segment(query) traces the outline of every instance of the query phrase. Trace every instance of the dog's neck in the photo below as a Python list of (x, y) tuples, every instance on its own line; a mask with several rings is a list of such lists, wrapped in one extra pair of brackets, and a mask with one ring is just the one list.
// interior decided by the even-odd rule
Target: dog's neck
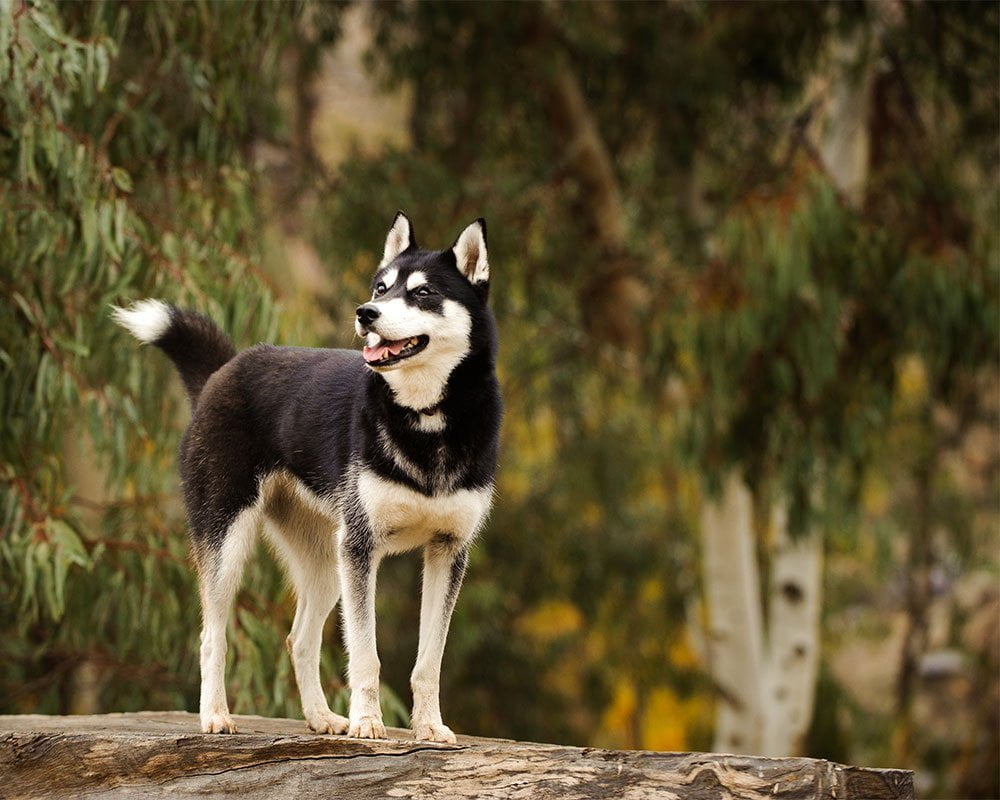
[(390, 388), (393, 402), (402, 407), (419, 413), (428, 412), (429, 416), (439, 409), (445, 393), (451, 369), (446, 372), (438, 365), (432, 362), (426, 365), (390, 371), (380, 374)]
[(487, 351), (470, 354), (458, 364), (446, 371), (433, 363), (415, 368), (395, 370), (376, 375), (384, 380), (389, 389), (389, 400), (398, 406), (416, 413), (417, 417), (416, 424), (418, 428), (429, 430), (437, 429), (447, 411), (445, 407), (450, 387), (456, 382), (456, 378), (474, 378), (475, 374), (481, 372), (484, 380), (494, 371), (494, 355)]

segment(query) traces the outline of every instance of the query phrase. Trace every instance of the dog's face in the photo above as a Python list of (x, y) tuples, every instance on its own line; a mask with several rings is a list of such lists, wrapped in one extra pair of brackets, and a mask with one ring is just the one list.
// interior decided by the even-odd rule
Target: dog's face
[[(396, 390), (403, 379), (425, 383), (439, 383), (439, 392), (453, 369), (479, 347), (488, 346), (492, 332), (487, 304), (489, 281), (485, 221), (477, 219), (464, 230), (450, 249), (439, 251), (418, 250), (410, 221), (400, 211), (389, 230), (382, 260), (372, 282), (372, 300), (358, 307), (354, 330), (366, 340), (363, 355), (368, 367), (384, 376)], [(434, 394), (431, 386), (424, 394)]]

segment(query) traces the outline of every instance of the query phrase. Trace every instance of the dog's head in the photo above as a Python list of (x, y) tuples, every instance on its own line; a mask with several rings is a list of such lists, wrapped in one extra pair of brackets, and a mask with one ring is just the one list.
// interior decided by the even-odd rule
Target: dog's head
[[(398, 212), (387, 235), (382, 260), (373, 279), (371, 300), (356, 308), (355, 331), (366, 340), (363, 355), (367, 366), (384, 376), (404, 405), (424, 408), (438, 401), (425, 402), (437, 392), (438, 400), (451, 371), (470, 355), (493, 348), (493, 322), (487, 306), (489, 279), (485, 221), (479, 218), (464, 229), (451, 248), (437, 252), (418, 249), (411, 222), (402, 212)], [(405, 398), (416, 386), (425, 387), (409, 403)], [(405, 391), (404, 381), (410, 384), (411, 391)]]

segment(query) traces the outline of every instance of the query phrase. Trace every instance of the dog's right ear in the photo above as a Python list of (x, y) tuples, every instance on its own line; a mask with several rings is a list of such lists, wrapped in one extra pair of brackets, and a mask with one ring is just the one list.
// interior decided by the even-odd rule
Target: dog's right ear
[(390, 228), (385, 243), (383, 257), (378, 269), (380, 269), (391, 262), (401, 253), (411, 248), (416, 248), (417, 244), (410, 221), (402, 211), (398, 211)]

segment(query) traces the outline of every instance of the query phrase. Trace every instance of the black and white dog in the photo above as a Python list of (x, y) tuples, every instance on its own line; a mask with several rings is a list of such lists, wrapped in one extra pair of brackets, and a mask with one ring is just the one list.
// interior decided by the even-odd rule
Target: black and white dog
[[(306, 721), (312, 730), (368, 738), (385, 738), (379, 700), (379, 660), (376, 649), (375, 592), (377, 567), (384, 556), (421, 547), (424, 559), (419, 646), (411, 681), (413, 700), (412, 725), (416, 739), (454, 743), (454, 734), (442, 721), (439, 705), (439, 676), (445, 640), (473, 538), (486, 519), (492, 499), (502, 404), (495, 372), (497, 340), (494, 319), (487, 305), (489, 278), (484, 220), (469, 224), (449, 250), (419, 250), (408, 217), (399, 212), (389, 231), (369, 302), (357, 307), (355, 329), (365, 340), (364, 352), (258, 345), (238, 353), (227, 336), (206, 317), (151, 299), (114, 312), (115, 320), (140, 340), (163, 349), (178, 369), (194, 410), (180, 450), (180, 470), (199, 578), (202, 607), (200, 719), (204, 732), (236, 732), (225, 694), (226, 625), (245, 564), (261, 529), (288, 571), (298, 603), (288, 642)], [(320, 683), (319, 662), (323, 623), (341, 597), (351, 696), (349, 720), (331, 712)]]

